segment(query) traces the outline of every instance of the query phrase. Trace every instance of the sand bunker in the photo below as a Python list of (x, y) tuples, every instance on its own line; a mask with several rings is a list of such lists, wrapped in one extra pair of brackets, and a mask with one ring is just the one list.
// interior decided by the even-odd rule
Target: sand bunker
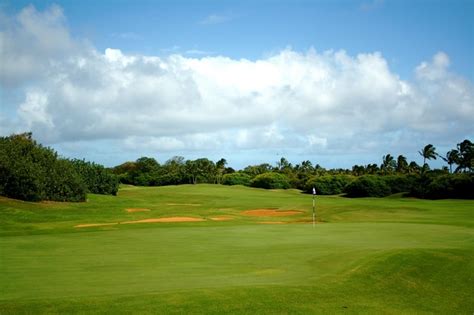
[(231, 216), (217, 216), (215, 217), (210, 217), (211, 220), (216, 221), (227, 221), (232, 220), (235, 218)]
[(141, 212), (148, 212), (152, 210), (145, 208), (128, 208), (126, 209), (125, 209), (128, 213)]
[(263, 222), (259, 222), (257, 223), (264, 224), (286, 224), (289, 222), (277, 221), (261, 221)]
[(289, 216), (298, 214), (303, 213), (303, 211), (293, 210), (279, 211), (272, 209), (256, 209), (254, 210), (249, 210), (240, 212), (244, 215), (249, 216), (267, 217), (280, 216)]
[(264, 224), (285, 224), (289, 222), (277, 221), (261, 221), (263, 222), (259, 222), (257, 223)]
[(206, 221), (205, 219), (192, 217), (166, 217), (164, 218), (153, 218), (141, 220), (131, 221), (118, 222), (110, 223), (102, 223), (86, 224), (82, 224), (74, 226), (76, 228), (94, 227), (107, 226), (121, 224), (127, 224), (144, 223), (175, 222), (197, 222)]
[(92, 227), (105, 226), (115, 225), (120, 224), (116, 222), (114, 223), (105, 223), (89, 224), (82, 224), (74, 226), (76, 228)]
[(121, 222), (121, 224), (126, 224), (145, 223), (149, 223), (170, 222), (196, 222), (205, 221), (205, 220), (201, 218), (189, 217), (167, 217), (163, 218), (153, 218), (141, 220), (133, 221), (129, 221)]

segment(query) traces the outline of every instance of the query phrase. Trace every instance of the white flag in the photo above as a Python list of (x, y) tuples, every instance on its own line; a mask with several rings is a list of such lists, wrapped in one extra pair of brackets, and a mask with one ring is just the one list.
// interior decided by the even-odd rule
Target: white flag
[(313, 186), (313, 195), (316, 195), (316, 190)]

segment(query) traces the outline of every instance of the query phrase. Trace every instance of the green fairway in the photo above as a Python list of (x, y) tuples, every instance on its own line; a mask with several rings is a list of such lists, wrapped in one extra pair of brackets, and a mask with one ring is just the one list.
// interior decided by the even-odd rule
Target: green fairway
[[(91, 195), (86, 203), (30, 203), (0, 198), (0, 313), (193, 313), (212, 314), (235, 313), (283, 314), (296, 313), (415, 313), (473, 314), (474, 308), (474, 201), (446, 200), (434, 201), (395, 197), (351, 199), (335, 196), (317, 196), (318, 223), (314, 229), (311, 223), (312, 197), (295, 190), (275, 191), (213, 185), (186, 185), (150, 188), (122, 187), (117, 197)], [(248, 216), (243, 211), (258, 209), (301, 211), (284, 216)], [(134, 223), (128, 221), (183, 217), (203, 220), (194, 222)], [(108, 224), (101, 226), (76, 227), (91, 224)]]

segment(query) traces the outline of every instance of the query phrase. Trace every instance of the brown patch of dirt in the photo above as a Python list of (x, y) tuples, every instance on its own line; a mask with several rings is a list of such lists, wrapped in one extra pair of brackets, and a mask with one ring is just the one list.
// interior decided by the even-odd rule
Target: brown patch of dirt
[(126, 224), (145, 223), (149, 223), (170, 222), (196, 222), (205, 221), (205, 220), (201, 218), (189, 217), (167, 217), (163, 218), (153, 218), (141, 220), (133, 221), (129, 221), (121, 222), (121, 224)]
[(263, 222), (259, 222), (257, 223), (264, 224), (285, 224), (288, 222), (278, 221), (261, 221)]
[(211, 220), (216, 221), (227, 221), (232, 220), (235, 218), (231, 216), (217, 216), (215, 217), (210, 217)]
[(170, 206), (201, 206), (201, 204), (185, 203), (168, 203), (165, 205)]
[(114, 223), (104, 223), (88, 224), (82, 224), (74, 226), (76, 228), (92, 227), (105, 226), (115, 225), (120, 224), (116, 222)]
[(128, 208), (126, 209), (125, 209), (128, 213), (141, 212), (148, 212), (152, 210), (145, 208)]
[(303, 213), (303, 211), (293, 210), (279, 211), (272, 209), (257, 209), (253, 210), (248, 210), (240, 212), (244, 215), (251, 216), (265, 217), (282, 216), (289, 216), (298, 214)]

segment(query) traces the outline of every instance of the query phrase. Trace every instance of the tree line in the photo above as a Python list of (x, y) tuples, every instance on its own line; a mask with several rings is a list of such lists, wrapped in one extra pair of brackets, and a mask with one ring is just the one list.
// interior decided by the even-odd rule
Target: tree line
[[(184, 157), (176, 156), (161, 164), (152, 157), (142, 157), (134, 161), (129, 161), (109, 169), (101, 165), (83, 160), (62, 158), (52, 149), (45, 147), (33, 140), (31, 132), (0, 138), (0, 195), (31, 201), (47, 200), (70, 201), (85, 201), (87, 193), (107, 194), (116, 195), (120, 183), (141, 186), (156, 186), (205, 183), (232, 185), (240, 185), (270, 189), (283, 189), (294, 188), (310, 193), (315, 186), (319, 194), (345, 194), (349, 197), (374, 196), (379, 197), (401, 192), (422, 198), (474, 198), (474, 144), (467, 139), (459, 143), (444, 155), (440, 155), (432, 144), (428, 144), (418, 152), (423, 161), (421, 166), (414, 161), (408, 162), (405, 156), (400, 155), (396, 158), (390, 154), (383, 155), (381, 164), (355, 165), (350, 169), (326, 169), (318, 164), (314, 165), (308, 160), (294, 165), (283, 157), (273, 165), (268, 163), (248, 166), (239, 171), (227, 166), (227, 161), (223, 158), (215, 162), (205, 158), (187, 161)], [(439, 157), (448, 164), (440, 169), (431, 169), (428, 162)]]
[[(112, 172), (117, 175), (122, 183), (135, 185), (150, 186), (208, 183), (231, 185), (240, 185), (271, 189), (281, 189), (294, 188), (309, 192), (315, 186), (320, 194), (337, 194), (346, 193), (349, 197), (370, 196), (385, 196), (393, 193), (406, 192), (414, 196), (424, 198), (472, 198), (473, 178), (474, 144), (467, 139), (456, 145), (456, 149), (448, 151), (445, 156), (439, 155), (432, 144), (428, 144), (418, 152), (423, 160), (424, 164), (420, 165), (414, 161), (408, 162), (406, 156), (400, 155), (395, 159), (391, 154), (387, 154), (382, 157), (381, 164), (355, 165), (350, 169), (326, 169), (318, 164), (314, 165), (308, 160), (294, 165), (283, 157), (273, 165), (266, 163), (255, 165), (250, 165), (238, 171), (228, 167), (225, 159), (214, 162), (206, 158), (201, 158), (194, 160), (188, 160), (178, 155), (161, 164), (152, 157), (142, 157), (133, 162), (126, 162), (113, 168)], [(431, 169), (427, 161), (438, 158), (443, 160), (448, 164), (440, 169)]]
[(0, 138), (0, 195), (28, 201), (50, 200), (55, 201), (85, 201), (87, 193), (107, 194), (116, 195), (119, 185), (118, 177), (101, 165), (83, 160), (61, 158), (53, 149), (45, 147), (33, 140), (31, 133), (25, 133)]

